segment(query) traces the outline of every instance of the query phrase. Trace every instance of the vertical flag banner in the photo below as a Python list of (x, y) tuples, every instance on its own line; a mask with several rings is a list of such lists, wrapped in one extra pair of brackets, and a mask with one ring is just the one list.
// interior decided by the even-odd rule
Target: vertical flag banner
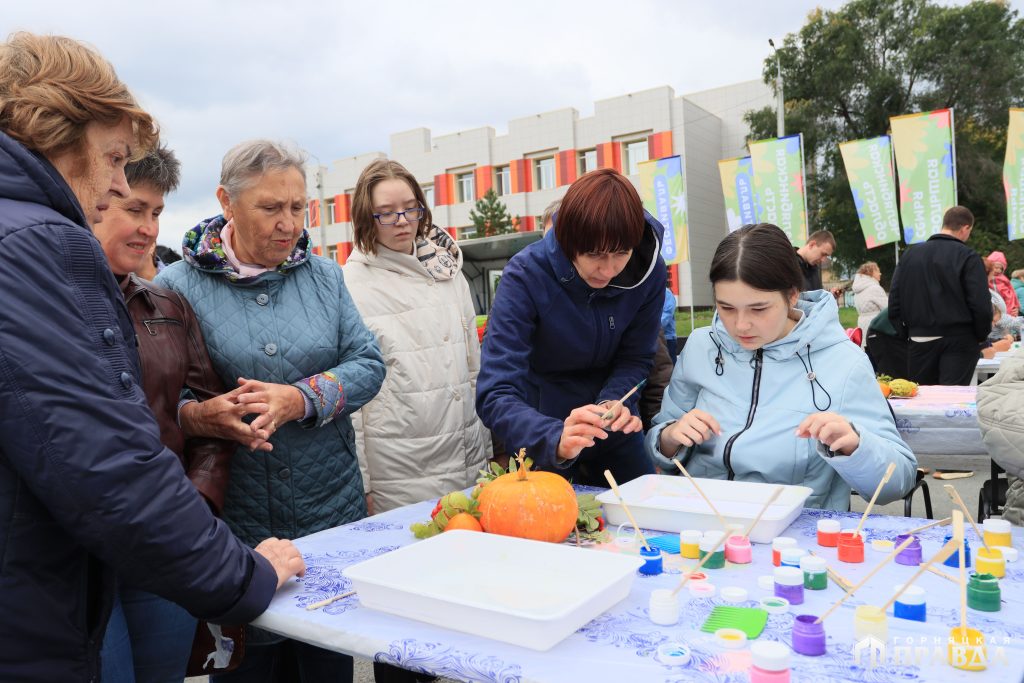
[(841, 143), (839, 146), (867, 247), (871, 248), (899, 241), (899, 223), (892, 158), (891, 143), (888, 135), (875, 138)]
[(780, 138), (760, 141), (749, 144), (753, 174), (757, 219), (762, 222), (773, 223), (786, 232), (794, 246), (802, 246), (807, 238), (806, 203), (804, 188), (804, 171), (801, 134)]
[(662, 255), (667, 265), (688, 261), (687, 219), (687, 208), (685, 188), (685, 179), (681, 157), (677, 156), (639, 163), (640, 192), (644, 208), (661, 222), (665, 229), (665, 235), (662, 247)]
[(900, 214), (904, 228), (904, 241), (908, 244), (921, 243), (940, 231), (944, 212), (957, 203), (955, 168), (953, 113), (951, 108), (889, 118), (890, 122), (899, 183)]
[(1024, 109), (1012, 108), (1009, 113), (1008, 137), (1003, 174), (1003, 180), (1007, 203), (1007, 214), (1008, 240), (1015, 240), (1024, 237)]
[(721, 160), (718, 163), (725, 205), (728, 230), (731, 232), (745, 225), (757, 222), (754, 200), (753, 183), (753, 174), (750, 156)]

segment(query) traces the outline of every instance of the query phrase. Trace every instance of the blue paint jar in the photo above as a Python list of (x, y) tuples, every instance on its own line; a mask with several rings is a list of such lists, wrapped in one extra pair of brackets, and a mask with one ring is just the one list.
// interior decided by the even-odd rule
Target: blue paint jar
[(644, 560), (644, 564), (639, 569), (640, 573), (646, 575), (657, 575), (663, 573), (663, 563), (661, 551), (658, 547), (653, 547), (647, 548), (641, 547), (640, 554)]
[[(964, 562), (965, 568), (970, 568), (972, 560), (970, 546), (966, 538), (965, 538), (963, 547), (965, 557)], [(959, 555), (960, 551), (958, 548), (950, 557), (945, 560), (944, 565), (951, 567), (959, 567)], [(944, 543), (948, 543), (952, 538), (952, 534), (947, 534), (944, 540)]]
[[(913, 621), (926, 622), (926, 613), (925, 590), (918, 586), (912, 585), (906, 588), (894, 604), (894, 617)], [(898, 592), (904, 587), (898, 584), (894, 589)]]

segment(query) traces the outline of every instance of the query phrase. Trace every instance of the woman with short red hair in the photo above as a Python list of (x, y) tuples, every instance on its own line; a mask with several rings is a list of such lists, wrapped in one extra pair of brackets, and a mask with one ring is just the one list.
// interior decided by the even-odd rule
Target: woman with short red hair
[(654, 471), (644, 450), (636, 393), (621, 406), (618, 400), (649, 375), (657, 342), (666, 276), (665, 264), (660, 255), (663, 227), (643, 209), (638, 193), (626, 177), (607, 169), (588, 173), (571, 185), (554, 217), (554, 227), (544, 237), (515, 256), (505, 267), (488, 323), (477, 386), (477, 413), (511, 452), (524, 447), (539, 468), (557, 471), (580, 484), (604, 484), (603, 471), (609, 468), (620, 483)]

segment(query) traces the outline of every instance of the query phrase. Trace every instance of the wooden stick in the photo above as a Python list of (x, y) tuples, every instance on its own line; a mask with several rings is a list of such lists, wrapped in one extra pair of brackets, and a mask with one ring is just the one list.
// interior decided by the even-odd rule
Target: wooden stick
[(955, 583), (959, 584), (959, 578), (942, 571), (933, 566), (929, 567), (927, 570), (945, 579)]
[[(846, 592), (849, 592), (853, 583), (826, 565), (826, 570), (827, 574), (840, 588)], [(807, 554), (812, 556), (816, 556), (812, 551), (808, 549)]]
[(908, 546), (915, 539), (908, 537), (888, 555), (857, 584), (853, 587), (813, 623), (818, 624), (820, 623), (865, 584), (878, 572)]
[(883, 477), (879, 483), (863, 514), (858, 526), (855, 531), (855, 535), (859, 535), (868, 515), (881, 491), (884, 486), (890, 479), (896, 467), (896, 462), (891, 462), (887, 468)]
[(968, 520), (981, 541), (983, 547), (991, 553), (991, 551), (986, 544), (984, 538), (983, 534), (974, 521), (967, 507), (963, 501), (959, 493), (953, 485), (945, 483), (944, 488), (949, 496), (958, 504), (967, 520)]
[(904, 583), (902, 588), (885, 603), (880, 609), (884, 613), (890, 607), (907, 588), (920, 578), (923, 573), (930, 568), (933, 563), (938, 562), (942, 562), (954, 553), (958, 546), (955, 538), (947, 542), (934, 556), (921, 566), (917, 572), (912, 576), (910, 580)]
[(617, 484), (610, 470), (606, 469), (604, 475), (618, 499), (631, 523), (633, 524), (635, 532), (639, 537), (643, 546), (646, 550), (650, 551), (650, 547), (647, 543), (644, 537), (640, 527), (633, 516), (622, 496), (620, 492)]
[(355, 594), (356, 590), (351, 590), (337, 595), (322, 601), (315, 603), (306, 606), (306, 610), (310, 611), (324, 607)]
[(683, 465), (677, 460), (673, 459), (672, 461), (685, 476), (694, 488), (709, 506), (712, 512), (716, 515), (724, 530), (728, 531), (728, 525), (723, 517), (719, 512), (711, 501), (705, 494), (692, 476), (687, 471)]
[(965, 532), (963, 520), (963, 516), (957, 509), (952, 512), (953, 520), (954, 538), (959, 544), (958, 556), (961, 623), (960, 627), (962, 631), (966, 631), (967, 625), (967, 607), (966, 584), (965, 553)]
[(766, 502), (756, 517), (743, 534), (744, 537), (748, 537), (769, 507), (774, 503), (784, 490), (784, 487), (780, 485), (776, 487), (773, 494)]
[(671, 593), (674, 597), (687, 583), (694, 573), (698, 572), (711, 557), (724, 543), (727, 537), (727, 533), (723, 532), (718, 542), (714, 546), (711, 551), (707, 552), (697, 565), (686, 573), (683, 579)]
[(930, 528), (937, 526), (942, 526), (951, 522), (952, 518), (949, 517), (944, 519), (938, 520), (911, 530), (902, 532), (904, 535), (913, 535)]
[(634, 393), (645, 385), (648, 380), (644, 379), (630, 390), (619, 400), (611, 403), (608, 410), (601, 417), (602, 420), (611, 420), (615, 415), (615, 410), (612, 406), (618, 405), (620, 406)]

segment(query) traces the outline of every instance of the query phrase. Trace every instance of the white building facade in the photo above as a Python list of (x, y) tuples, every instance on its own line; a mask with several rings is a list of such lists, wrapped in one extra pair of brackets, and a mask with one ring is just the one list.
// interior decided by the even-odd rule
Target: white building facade
[[(748, 111), (774, 105), (773, 94), (761, 81), (751, 81), (676, 97), (672, 88), (665, 86), (594, 102), (594, 115), (581, 118), (574, 108), (566, 108), (508, 121), (508, 133), (498, 136), (493, 127), (487, 126), (435, 137), (425, 127), (392, 134), (390, 157), (402, 163), (419, 181), (431, 206), (434, 222), (461, 240), (478, 237), (469, 215), (475, 203), (492, 187), (513, 216), (519, 216), (519, 231), (540, 230), (540, 216), (551, 202), (562, 197), (570, 184), (588, 170), (614, 168), (639, 184), (638, 163), (679, 154), (683, 158), (687, 198), (690, 260), (670, 269), (670, 283), (681, 305), (711, 306), (712, 296), (707, 277), (714, 249), (727, 231), (717, 160), (746, 154), (747, 129), (742, 117)], [(321, 245), (320, 215), (325, 217), (326, 251), (315, 250), (344, 263), (352, 249), (351, 198), (359, 174), (371, 160), (388, 156), (381, 151), (336, 160), (324, 174), (324, 211), (320, 211), (319, 200), (311, 200), (307, 218), (313, 244)], [(309, 196), (318, 197), (315, 168), (310, 170)]]

